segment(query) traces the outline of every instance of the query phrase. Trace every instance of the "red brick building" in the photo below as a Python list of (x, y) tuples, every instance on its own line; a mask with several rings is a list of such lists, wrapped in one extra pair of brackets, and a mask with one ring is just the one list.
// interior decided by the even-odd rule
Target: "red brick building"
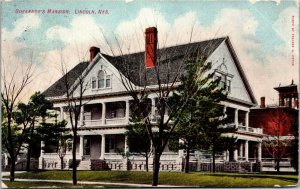
[(298, 125), (294, 123), (298, 120), (298, 93), (297, 86), (292, 81), (291, 85), (275, 87), (274, 89), (278, 92), (279, 96), (279, 100), (278, 105), (266, 105), (265, 97), (261, 97), (260, 106), (255, 108), (251, 108), (249, 115), (249, 126), (257, 128), (262, 128), (265, 135), (263, 141), (262, 158), (268, 161), (268, 158), (274, 159), (277, 158), (282, 158), (282, 163), (279, 165), (284, 167), (283, 162), (289, 160), (290, 154), (291, 154), (290, 147), (294, 138), (295, 130), (299, 128), (293, 128)]

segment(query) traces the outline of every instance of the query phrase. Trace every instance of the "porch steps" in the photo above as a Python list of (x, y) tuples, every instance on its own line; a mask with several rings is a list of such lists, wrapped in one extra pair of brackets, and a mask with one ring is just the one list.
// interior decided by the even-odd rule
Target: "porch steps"
[(79, 166), (78, 164), (77, 170), (91, 170), (91, 161), (89, 160), (84, 160), (80, 161)]

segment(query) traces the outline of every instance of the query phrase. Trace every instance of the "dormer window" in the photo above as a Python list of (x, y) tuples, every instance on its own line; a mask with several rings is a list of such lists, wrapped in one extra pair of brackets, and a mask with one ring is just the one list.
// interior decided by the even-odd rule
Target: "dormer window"
[(100, 70), (97, 75), (97, 77), (93, 77), (91, 81), (92, 89), (100, 89), (111, 88), (111, 75), (108, 75), (104, 70)]

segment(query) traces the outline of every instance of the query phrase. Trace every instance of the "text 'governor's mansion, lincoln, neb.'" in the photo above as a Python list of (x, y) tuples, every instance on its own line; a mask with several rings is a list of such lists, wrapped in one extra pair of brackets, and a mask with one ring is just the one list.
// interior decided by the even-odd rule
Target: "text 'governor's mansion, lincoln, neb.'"
[[(240, 63), (231, 43), (229, 37), (217, 38), (209, 40), (157, 49), (157, 29), (153, 27), (146, 29), (146, 53), (142, 52), (116, 56), (112, 56), (101, 53), (101, 49), (94, 47), (90, 47), (90, 61), (78, 63), (73, 69), (68, 72), (70, 84), (76, 89), (79, 77), (84, 77), (84, 82), (88, 84), (83, 96), (83, 106), (81, 110), (78, 132), (77, 156), (79, 161), (78, 170), (100, 170), (106, 168), (113, 170), (145, 170), (145, 156), (131, 155), (127, 157), (122, 156), (120, 152), (130, 151), (126, 143), (125, 131), (130, 119), (130, 106), (131, 96), (122, 83), (122, 78), (125, 74), (124, 61), (127, 70), (130, 70), (130, 78), (126, 78), (137, 88), (146, 85), (153, 89), (158, 87), (152, 60), (156, 58), (172, 60), (169, 66), (163, 65), (166, 61), (160, 60), (162, 69), (169, 69), (170, 77), (174, 77), (179, 62), (183, 62), (183, 57), (200, 50), (212, 65), (211, 70), (220, 81), (220, 86), (228, 91), (227, 99), (221, 102), (228, 118), (236, 125), (237, 131), (229, 134), (237, 138), (238, 147), (231, 152), (226, 151), (217, 157), (216, 171), (248, 172), (261, 171), (261, 166), (263, 129), (249, 126), (249, 114), (250, 108), (256, 105), (256, 101)], [(69, 121), (69, 115), (67, 111), (65, 76), (64, 76), (43, 92), (47, 99), (53, 102), (55, 110), (60, 112), (60, 118)], [(167, 146), (161, 158), (160, 170), (165, 171), (182, 171), (184, 164), (185, 153), (181, 150), (177, 152), (170, 151)], [(211, 167), (211, 158), (206, 152), (194, 151), (190, 160), (191, 169), (198, 171), (209, 171)], [(60, 160), (57, 154), (41, 150), (39, 169), (60, 169)], [(156, 112), (157, 95), (154, 89), (152, 93), (147, 96), (152, 102), (151, 116), (153, 122), (157, 121)], [(69, 169), (69, 162), (72, 158), (70, 148), (64, 157), (65, 165), (64, 169)], [(140, 75), (148, 75), (141, 83)], [(147, 48), (154, 48), (151, 52), (147, 53)], [(150, 156), (149, 164), (151, 169), (152, 160)], [(168, 77), (162, 73), (161, 78)], [(160, 54), (159, 58), (156, 53)]]

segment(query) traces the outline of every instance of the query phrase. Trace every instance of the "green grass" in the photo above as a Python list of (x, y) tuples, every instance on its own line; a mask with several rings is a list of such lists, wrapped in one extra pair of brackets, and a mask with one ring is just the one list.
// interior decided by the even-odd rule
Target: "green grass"
[(72, 184), (68, 183), (64, 183), (46, 182), (28, 182), (18, 181), (12, 182), (8, 181), (4, 181), (5, 184), (10, 188), (41, 188), (45, 187), (50, 188), (121, 188), (123, 187), (128, 188), (128, 186), (110, 185), (103, 185), (85, 184), (79, 184), (75, 186)]
[[(226, 173), (218, 173), (214, 174), (208, 173), (201, 173), (197, 172), (185, 174), (186, 173), (164, 172), (159, 173), (159, 184), (164, 185), (192, 186), (201, 187), (272, 187), (276, 185), (284, 186), (297, 184), (298, 180), (298, 175), (282, 175), (260, 174), (248, 174)], [(144, 184), (151, 184), (152, 174), (151, 172), (137, 172), (115, 171), (78, 171), (78, 181), (94, 181), (117, 182), (129, 183)], [(70, 171), (43, 171), (39, 172), (30, 172), (18, 174), (17, 173), (16, 178), (49, 179), (60, 180), (71, 180), (72, 172)]]
[[(62, 188), (70, 188), (74, 187), (72, 184), (66, 183), (61, 183), (43, 182), (22, 182), (16, 181), (12, 182), (8, 181), (4, 181), (5, 184), (10, 188), (31, 188), (36, 187), (34, 188), (44, 187), (51, 186), (49, 187)], [(82, 185), (78, 184), (76, 187), (77, 188), (88, 188), (95, 187), (95, 185)]]

